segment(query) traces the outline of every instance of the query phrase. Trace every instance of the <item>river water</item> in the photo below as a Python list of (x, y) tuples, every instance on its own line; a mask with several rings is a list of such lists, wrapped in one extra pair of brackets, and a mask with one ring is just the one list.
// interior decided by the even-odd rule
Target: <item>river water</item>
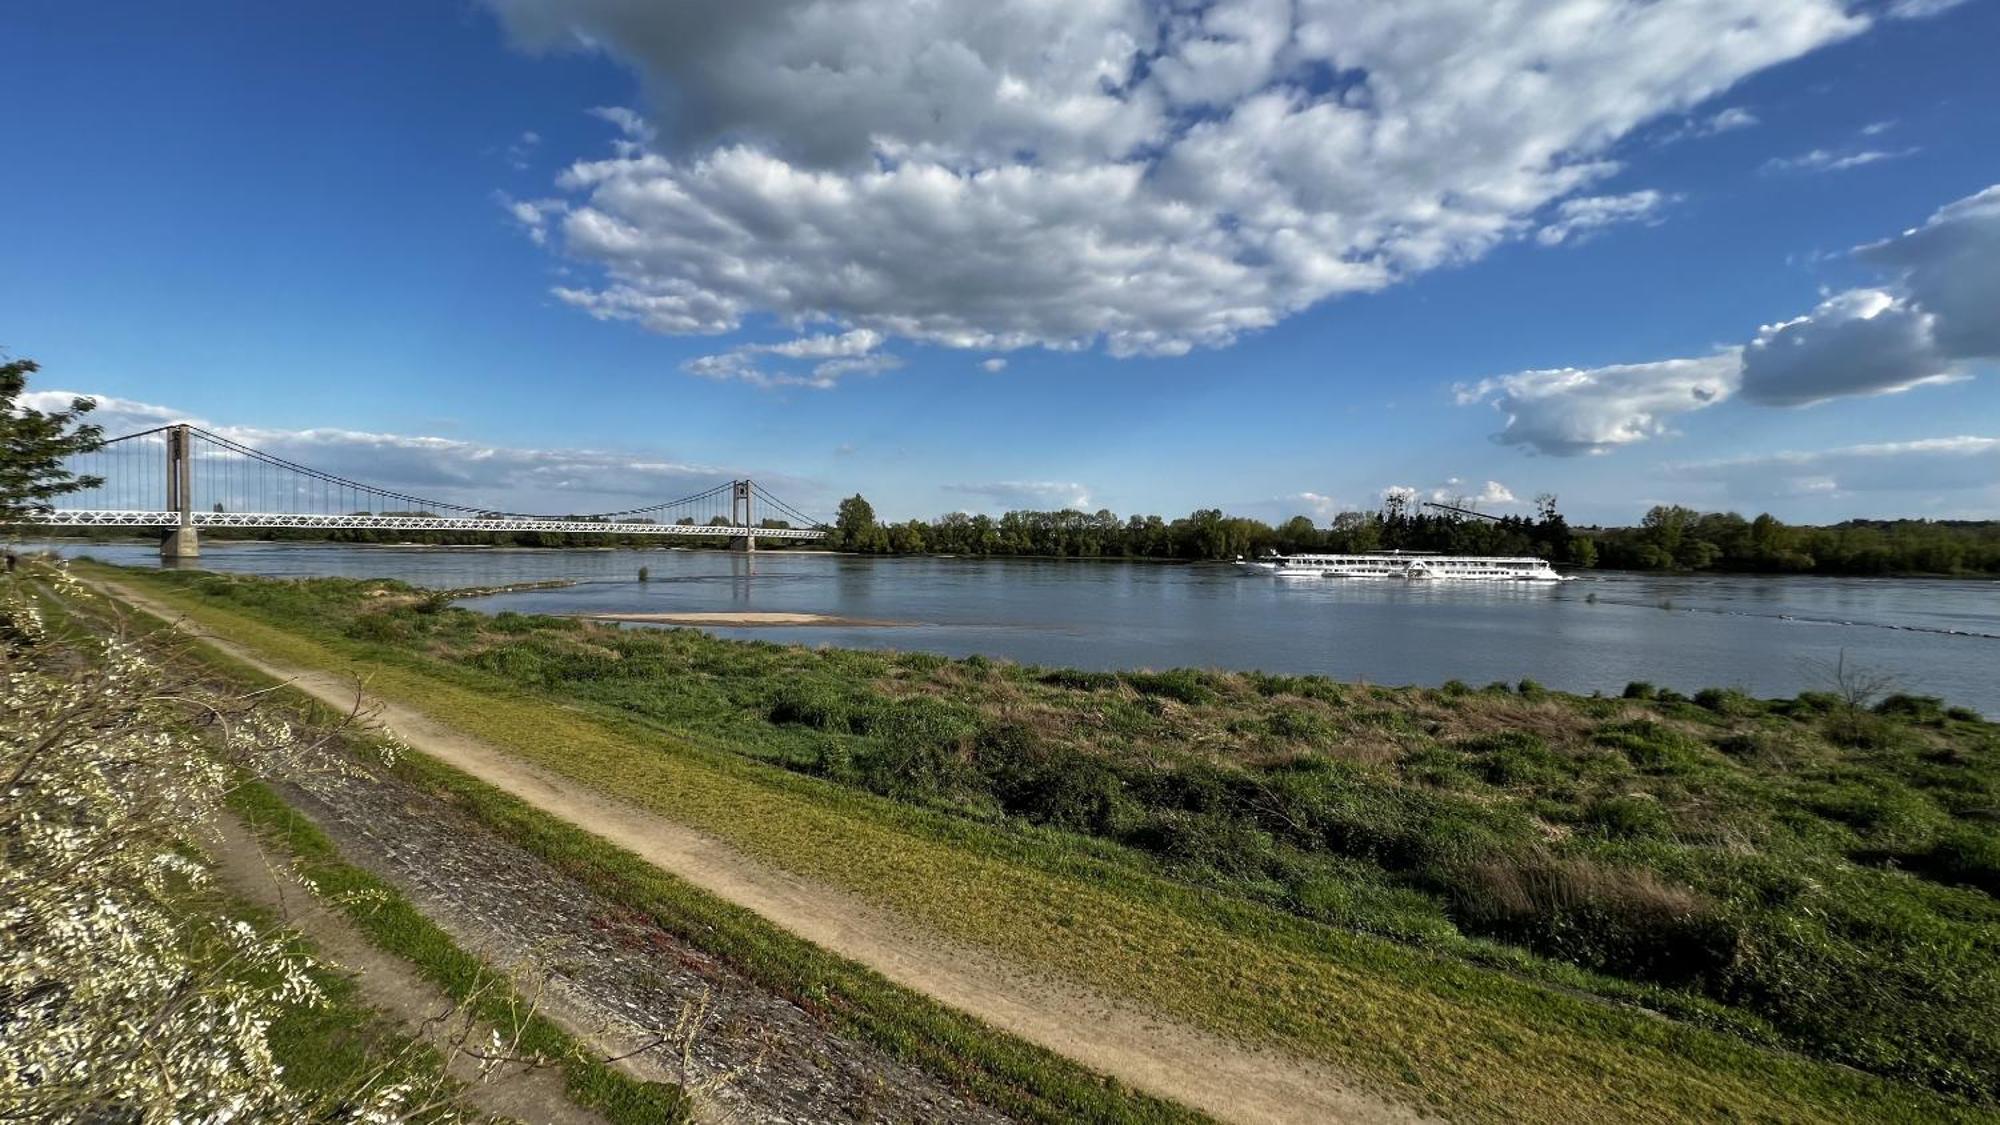
[[(203, 568), (283, 576), (393, 577), (432, 587), (460, 587), (548, 579), (577, 579), (577, 586), (475, 599), (473, 608), (563, 614), (752, 611), (805, 612), (890, 622), (894, 625), (712, 629), (718, 634), (804, 644), (918, 650), (1096, 669), (1189, 666), (1319, 674), (1383, 684), (1535, 680), (1562, 690), (1616, 692), (1635, 679), (1690, 692), (1704, 686), (1734, 687), (1765, 697), (1827, 687), (1828, 671), (1837, 660), (1896, 676), (1899, 688), (2000, 715), (2000, 581), (1589, 573), (1560, 586), (1287, 580), (1229, 565), (933, 558), (862, 558), (803, 552), (768, 552), (752, 556), (682, 549), (574, 551), (209, 542), (203, 544)], [(58, 549), (121, 563), (154, 563), (152, 544), (69, 543)], [(635, 581), (641, 565), (651, 568), (650, 583)]]

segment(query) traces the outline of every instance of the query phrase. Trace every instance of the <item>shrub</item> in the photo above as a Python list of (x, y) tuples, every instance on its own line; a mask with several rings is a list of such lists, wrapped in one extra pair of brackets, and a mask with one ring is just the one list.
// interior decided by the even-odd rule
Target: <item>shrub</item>
[(1073, 669), (1056, 669), (1042, 673), (1037, 679), (1040, 683), (1054, 687), (1083, 691), (1096, 691), (1114, 689), (1119, 683), (1119, 677), (1114, 673)]
[(1521, 697), (1529, 699), (1538, 699), (1545, 698), (1548, 693), (1546, 688), (1536, 680), (1523, 678), (1516, 686), (1516, 691)]
[(1735, 716), (1750, 713), (1755, 709), (1754, 701), (1742, 692), (1734, 689), (1706, 688), (1697, 692), (1693, 700), (1696, 705), (1719, 715)]
[(1173, 866), (1203, 870), (1230, 877), (1263, 875), (1275, 857), (1271, 837), (1238, 819), (1214, 813), (1190, 813), (1165, 809), (1151, 816), (1130, 837), (1130, 842), (1153, 853)]
[(1197, 705), (1214, 701), (1216, 694), (1206, 674), (1193, 669), (1175, 669), (1164, 672), (1137, 672), (1125, 674), (1124, 679), (1135, 690), (1145, 695), (1166, 698), (1190, 705)]
[(1490, 783), (1505, 786), (1522, 786), (1559, 782), (1573, 776), (1575, 764), (1553, 753), (1542, 738), (1529, 732), (1516, 730), (1465, 740), (1458, 744), (1459, 750), (1477, 757), (1477, 767)]
[(1905, 857), (1905, 863), (1910, 869), (1935, 881), (1973, 887), (2000, 898), (2000, 828), (1990, 825), (1956, 824), (1943, 831), (1929, 848), (1918, 854)]
[(858, 732), (866, 730), (871, 721), (869, 701), (858, 700), (846, 691), (821, 681), (807, 679), (789, 681), (779, 685), (767, 710), (767, 716), (772, 723), (806, 726), (825, 731)]
[(1471, 694), (1473, 689), (1463, 681), (1454, 678), (1447, 680), (1440, 684), (1437, 690), (1440, 695), (1450, 698), (1458, 698)]
[(973, 743), (973, 762), (992, 794), (1006, 811), (1049, 826), (1096, 835), (1115, 836), (1126, 819), (1124, 807), (1128, 804), (1118, 772), (1099, 758), (1044, 740), (1034, 730), (1018, 723), (1001, 723), (979, 731)]
[(1699, 766), (1705, 758), (1706, 746), (1672, 728), (1651, 720), (1640, 720), (1632, 722), (1613, 724), (1600, 729), (1593, 737), (1599, 744), (1621, 751), (1635, 767), (1661, 772), (1680, 772)]
[(1712, 903), (1690, 889), (1666, 883), (1648, 870), (1605, 866), (1584, 858), (1561, 858), (1539, 849), (1475, 861), (1463, 869), (1451, 895), (1454, 916), (1462, 928), (1512, 941), (1593, 968), (1662, 983), (1688, 983), (1719, 972), (1737, 959), (1739, 940), (1737, 930)]
[(1632, 681), (1627, 684), (1623, 690), (1622, 697), (1626, 699), (1639, 700), (1650, 700), (1656, 698), (1658, 693), (1657, 687), (1649, 682), (1641, 681)]
[(1887, 696), (1873, 707), (1875, 714), (1901, 718), (1914, 722), (1929, 725), (1941, 725), (1946, 716), (1942, 699), (1931, 696), (1921, 696), (1898, 693)]

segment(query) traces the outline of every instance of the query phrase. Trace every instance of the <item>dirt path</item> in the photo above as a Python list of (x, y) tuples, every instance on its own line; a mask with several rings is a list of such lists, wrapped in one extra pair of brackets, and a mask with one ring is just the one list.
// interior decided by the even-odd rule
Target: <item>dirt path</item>
[(469, 1044), (483, 1045), (491, 1027), (483, 1023), (467, 1028), (456, 1014), (457, 1004), (407, 963), (375, 946), (352, 924), (320, 902), (288, 873), (274, 868), (248, 827), (233, 814), (223, 813), (216, 822), (221, 844), (210, 849), (217, 881), (237, 895), (272, 912), (302, 933), (313, 946), (315, 959), (352, 977), (363, 1001), (404, 1025), (405, 1031), (427, 1041), (447, 1057), (447, 1072), (465, 1085), (459, 1097), (479, 1110), (507, 1118), (558, 1125), (604, 1125), (604, 1119), (568, 1100), (561, 1071), (506, 1063), (483, 1075), (480, 1062), (454, 1047), (459, 1035)]
[[(902, 985), (1151, 1094), (1181, 1102), (1222, 1120), (1252, 1123), (1411, 1121), (1421, 1115), (1356, 1088), (1330, 1068), (1278, 1052), (1248, 1047), (1012, 964), (988, 952), (917, 932), (911, 925), (852, 896), (746, 856), (728, 844), (527, 763), (400, 704), (371, 698), (379, 722), (417, 750), (623, 848), (715, 895), (752, 911), (806, 940), (867, 967)], [(249, 648), (201, 630), (168, 604), (116, 583), (102, 582), (107, 593), (169, 621), (181, 620), (190, 632), (224, 653), (343, 711), (355, 704), (356, 688), (351, 676), (272, 663)]]

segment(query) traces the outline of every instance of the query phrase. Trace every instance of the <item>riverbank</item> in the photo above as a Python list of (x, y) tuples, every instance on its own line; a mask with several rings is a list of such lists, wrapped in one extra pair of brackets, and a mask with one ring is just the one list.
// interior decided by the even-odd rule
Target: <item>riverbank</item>
[(924, 656), (787, 648), (535, 617), (417, 611), (355, 582), (280, 583), (187, 574), (126, 575), (201, 616), (305, 657), (368, 663), (375, 684), (550, 768), (731, 841), (764, 861), (847, 889), (948, 937), (987, 947), (1209, 1028), (1324, 1060), (1387, 1092), (1458, 1115), (1572, 1119), (1587, 1108), (1700, 1116), (1735, 1111), (1869, 1118), (1978, 1112), (1995, 1101), (1994, 859), (1978, 811), (2000, 802), (1993, 725), (1916, 697), (1755, 700), (1727, 691), (1593, 700), (1539, 689), (1384, 689), (1317, 679), (1194, 672), (1085, 673)]

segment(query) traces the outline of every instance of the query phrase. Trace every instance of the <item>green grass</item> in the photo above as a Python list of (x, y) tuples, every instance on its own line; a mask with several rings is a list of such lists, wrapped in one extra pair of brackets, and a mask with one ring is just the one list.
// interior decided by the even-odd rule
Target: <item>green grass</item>
[[(442, 1077), (443, 1061), (436, 1050), (406, 1034), (396, 1020), (371, 1007), (358, 994), (358, 986), (344, 974), (316, 963), (307, 973), (322, 991), (323, 1004), (288, 1006), (269, 1026), (265, 1036), (273, 1059), (281, 1068), (282, 1085), (313, 1105), (334, 1106), (343, 1103), (363, 1085), (386, 1086), (408, 1081), (427, 1087), (442, 1079), (444, 1091), (458, 1091), (458, 1084)], [(280, 930), (280, 922), (255, 906), (223, 891), (209, 889), (188, 895), (185, 909), (206, 911), (252, 922), (264, 934)], [(316, 954), (309, 940), (293, 938), (293, 950), (312, 958)]]
[[(190, 575), (126, 574), (273, 658), (328, 668), (364, 660), (375, 690), (536, 761), (717, 835), (780, 865), (865, 894), (940, 931), (1043, 964), (1206, 1026), (1327, 1059), (1395, 1093), (1460, 1115), (1500, 1117), (1794, 1115), (1864, 1118), (1985, 1112), (1912, 1085), (1990, 1100), (1991, 1010), (1968, 1004), (1992, 989), (1991, 898), (1854, 859), (1873, 840), (1951, 872), (1980, 871), (1979, 839), (1931, 830), (1990, 792), (1990, 727), (1944, 713), (1889, 762), (1841, 757), (1806, 708), (1737, 701), (1596, 701), (1532, 691), (1391, 691), (1303, 678), (1177, 673), (1114, 681), (988, 663), (802, 650), (450, 610), (422, 613), (390, 584), (279, 583)], [(1930, 804), (1911, 810), (1855, 808), (1842, 819), (1797, 811), (1799, 792), (1859, 787), (1887, 770)], [(1679, 926), (1698, 956), (1649, 938), (1649, 919)], [(1774, 1044), (1876, 1069), (1883, 1079), (1766, 1048)], [(1886, 713), (1900, 735), (1915, 720)]]
[(344, 860), (324, 834), (262, 783), (246, 782), (231, 793), (230, 804), (270, 846), (380, 948), (409, 962), (426, 978), (500, 1032), (520, 1053), (550, 1060), (561, 1068), (568, 1098), (620, 1125), (647, 1125), (688, 1120), (692, 1105), (679, 1086), (639, 1080), (611, 1068), (567, 1032), (540, 1015), (484, 962), (465, 951), (386, 882)]

